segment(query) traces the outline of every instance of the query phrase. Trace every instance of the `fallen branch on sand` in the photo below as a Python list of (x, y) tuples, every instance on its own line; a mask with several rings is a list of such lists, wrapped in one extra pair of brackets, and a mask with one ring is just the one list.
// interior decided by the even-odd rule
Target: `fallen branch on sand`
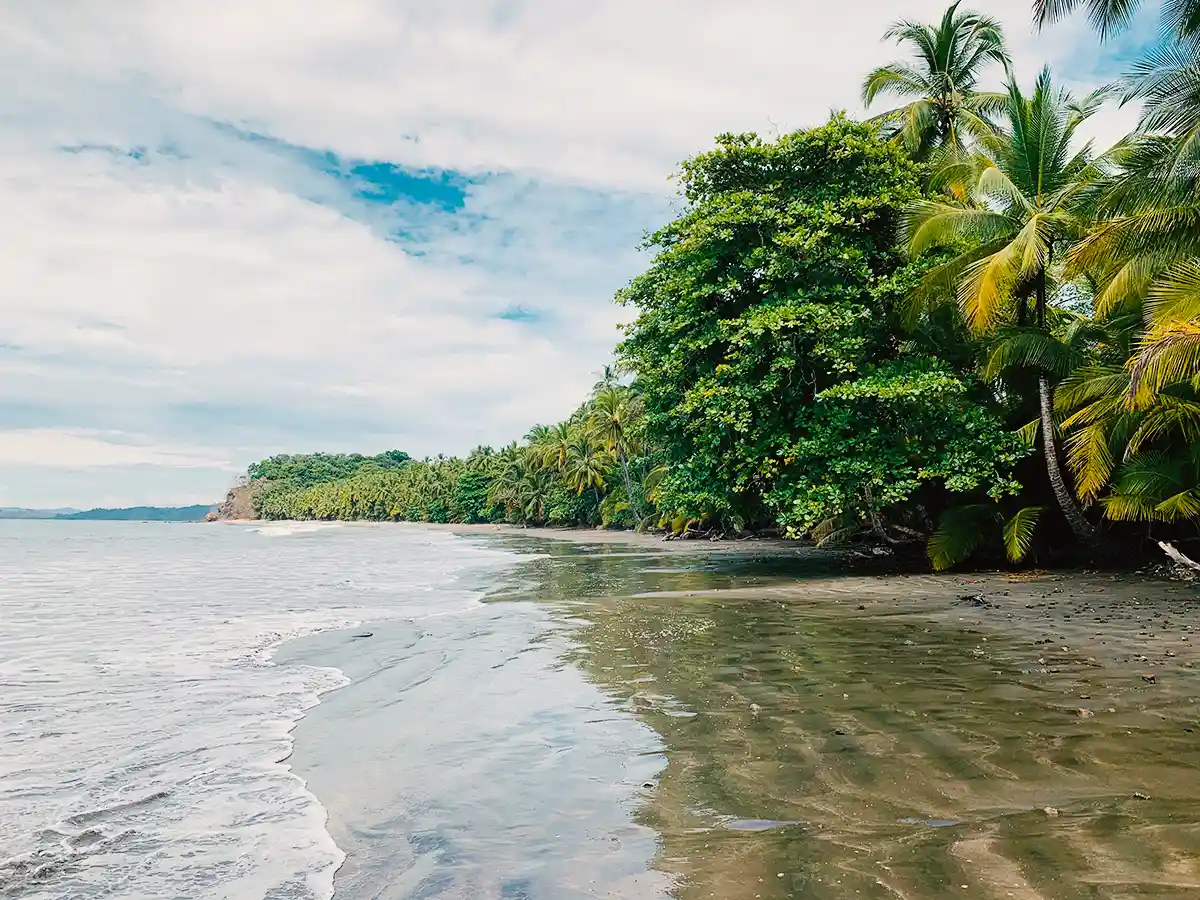
[(1178, 565), (1188, 568), (1194, 571), (1200, 572), (1200, 564), (1186, 556), (1176, 548), (1170, 542), (1158, 541), (1159, 545), (1163, 552)]

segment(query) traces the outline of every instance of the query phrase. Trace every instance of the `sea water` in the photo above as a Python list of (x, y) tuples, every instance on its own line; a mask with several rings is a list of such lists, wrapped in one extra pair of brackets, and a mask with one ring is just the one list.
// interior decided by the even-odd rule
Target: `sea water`
[(367, 621), (470, 614), (481, 607), (478, 595), (457, 585), (459, 576), (518, 558), (438, 531), (311, 524), (218, 525), (0, 521), (0, 898), (208, 898), (298, 900), (331, 897), (333, 875), (344, 856), (325, 831), (326, 812), (288, 765), (291, 728), (322, 695), (346, 682), (337, 668), (272, 665), (271, 653), (283, 640)]

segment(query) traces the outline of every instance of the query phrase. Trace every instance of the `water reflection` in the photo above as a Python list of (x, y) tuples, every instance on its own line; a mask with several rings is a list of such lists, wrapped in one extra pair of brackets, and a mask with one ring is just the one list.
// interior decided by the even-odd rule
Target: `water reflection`
[[(710, 558), (702, 563), (676, 554), (603, 552), (557, 547), (494, 598), (534, 591), (575, 626), (570, 660), (662, 737), (667, 765), (646, 795), (638, 817), (661, 836), (655, 867), (675, 880), (677, 898), (937, 898), (954, 896), (1070, 900), (1081, 898), (1196, 897), (1200, 887), (1200, 805), (1197, 801), (1197, 735), (1180, 726), (1195, 717), (1189, 698), (1149, 710), (1131, 701), (1110, 713), (1102, 705), (1120, 689), (1104, 671), (1068, 660), (1054, 673), (1021, 669), (1022, 654), (1005, 640), (905, 619), (839, 615), (834, 605), (713, 597), (714, 588), (773, 585), (806, 574), (813, 595), (832, 590), (808, 561), (768, 556)], [(1082, 687), (1100, 712), (1081, 716), (1076, 708)]]

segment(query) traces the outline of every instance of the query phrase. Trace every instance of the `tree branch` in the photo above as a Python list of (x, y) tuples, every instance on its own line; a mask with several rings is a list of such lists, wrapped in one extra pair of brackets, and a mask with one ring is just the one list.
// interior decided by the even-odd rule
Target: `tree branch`
[(1170, 542), (1159, 541), (1158, 544), (1165, 554), (1177, 564), (1195, 571), (1200, 572), (1200, 564), (1186, 556), (1176, 548)]

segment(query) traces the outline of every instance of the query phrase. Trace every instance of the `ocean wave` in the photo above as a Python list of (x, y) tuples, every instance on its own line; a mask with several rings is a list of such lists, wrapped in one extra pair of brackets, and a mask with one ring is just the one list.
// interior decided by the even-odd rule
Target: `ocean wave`
[(326, 523), (280, 523), (261, 527), (282, 534), (333, 531), (318, 542), (259, 541), (263, 531), (232, 529), (175, 529), (150, 525), (115, 530), (99, 523), (86, 531), (39, 529), (37, 542), (5, 524), (0, 529), (0, 679), (6, 686), (0, 697), (5, 730), (0, 756), (0, 895), (28, 900), (205, 897), (286, 900), (328, 900), (343, 855), (326, 831), (326, 811), (288, 765), (294, 725), (328, 692), (349, 683), (340, 669), (276, 664), (272, 656), (286, 640), (370, 621), (468, 614), (482, 607), (478, 595), (452, 585), (454, 575), (514, 559), (435, 532), (340, 528)]

